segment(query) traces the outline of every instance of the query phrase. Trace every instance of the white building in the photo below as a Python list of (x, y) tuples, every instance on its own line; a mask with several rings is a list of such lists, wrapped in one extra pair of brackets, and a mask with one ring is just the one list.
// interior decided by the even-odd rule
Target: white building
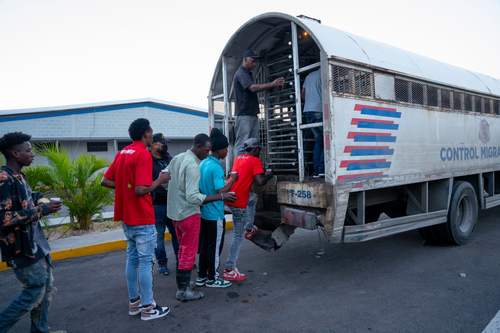
[[(82, 153), (92, 153), (111, 161), (117, 151), (131, 142), (128, 133), (128, 127), (133, 120), (139, 118), (148, 118), (155, 133), (162, 132), (169, 141), (169, 152), (174, 155), (184, 151), (190, 147), (194, 136), (199, 133), (208, 133), (208, 116), (206, 110), (196, 108), (153, 99), (134, 100), (118, 101), (66, 106), (0, 111), (0, 136), (8, 132), (21, 131), (31, 135), (33, 143), (56, 143), (63, 149), (67, 150), (73, 158)], [(44, 163), (42, 159), (38, 159), (35, 163)]]

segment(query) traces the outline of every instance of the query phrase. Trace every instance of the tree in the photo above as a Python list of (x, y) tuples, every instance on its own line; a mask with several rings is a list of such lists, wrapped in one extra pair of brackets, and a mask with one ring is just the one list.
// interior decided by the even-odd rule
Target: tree
[(113, 202), (112, 191), (100, 185), (103, 175), (103, 168), (109, 165), (107, 161), (92, 154), (83, 154), (72, 160), (67, 152), (59, 149), (53, 145), (38, 148), (38, 153), (42, 156), (48, 158), (49, 166), (34, 166), (24, 169), (29, 183), (33, 186), (34, 190), (42, 192), (46, 194), (56, 196), (61, 198), (64, 205), (69, 208), (70, 221), (72, 228), (86, 230), (90, 229), (93, 216), (101, 212), (103, 207)]

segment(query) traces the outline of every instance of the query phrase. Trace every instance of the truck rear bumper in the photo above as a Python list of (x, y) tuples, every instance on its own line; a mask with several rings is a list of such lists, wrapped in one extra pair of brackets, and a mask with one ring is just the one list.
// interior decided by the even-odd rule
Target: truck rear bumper
[(277, 185), (278, 202), (280, 206), (281, 214), (281, 223), (287, 225), (312, 230), (317, 229), (319, 226), (324, 227), (328, 230), (331, 230), (333, 225), (333, 219), (328, 217), (328, 212), (331, 212), (333, 208), (332, 201), (332, 185), (323, 181), (295, 182), (290, 182), (279, 182)]

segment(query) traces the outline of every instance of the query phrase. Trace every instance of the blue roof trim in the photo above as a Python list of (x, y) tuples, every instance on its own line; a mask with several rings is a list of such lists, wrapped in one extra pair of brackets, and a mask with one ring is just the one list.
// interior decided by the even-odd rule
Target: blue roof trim
[(135, 103), (118, 104), (105, 106), (87, 107), (64, 110), (50, 111), (34, 114), (8, 115), (0, 116), (0, 123), (7, 122), (47, 118), (93, 113), (137, 108), (144, 107), (150, 107), (165, 111), (178, 113), (201, 117), (204, 118), (208, 118), (208, 113), (191, 109), (154, 102), (139, 102)]

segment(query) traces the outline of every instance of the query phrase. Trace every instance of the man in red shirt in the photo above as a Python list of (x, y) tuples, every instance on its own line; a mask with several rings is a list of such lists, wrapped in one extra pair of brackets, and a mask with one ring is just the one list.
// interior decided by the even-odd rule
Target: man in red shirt
[(236, 266), (245, 230), (249, 238), (255, 230), (253, 225), (257, 198), (256, 194), (251, 192), (251, 188), (254, 182), (261, 186), (265, 185), (271, 177), (270, 171), (265, 173), (259, 155), (260, 155), (261, 147), (257, 139), (251, 138), (245, 140), (240, 150), (240, 155), (237, 156), (233, 163), (232, 173), (237, 173), (238, 177), (230, 191), (235, 193), (237, 199), (233, 202), (226, 203), (232, 210), (234, 227), (233, 230), (233, 237), (229, 255), (225, 264), (224, 279), (232, 281), (245, 281), (246, 275), (239, 272)]
[(102, 185), (111, 188), (115, 189), (114, 221), (123, 221), (123, 227), (127, 242), (127, 256), (126, 271), (129, 300), (129, 315), (141, 315), (141, 320), (151, 320), (166, 316), (171, 309), (159, 306), (153, 300), (153, 289), (152, 266), (156, 241), (155, 217), (151, 194), (158, 186), (169, 181), (170, 177), (168, 173), (162, 173), (153, 183), (152, 176), (152, 158), (148, 148), (152, 143), (152, 137), (153, 131), (147, 119), (139, 118), (132, 122), (129, 128), (129, 134), (133, 142), (118, 153), (111, 165), (104, 175)]

